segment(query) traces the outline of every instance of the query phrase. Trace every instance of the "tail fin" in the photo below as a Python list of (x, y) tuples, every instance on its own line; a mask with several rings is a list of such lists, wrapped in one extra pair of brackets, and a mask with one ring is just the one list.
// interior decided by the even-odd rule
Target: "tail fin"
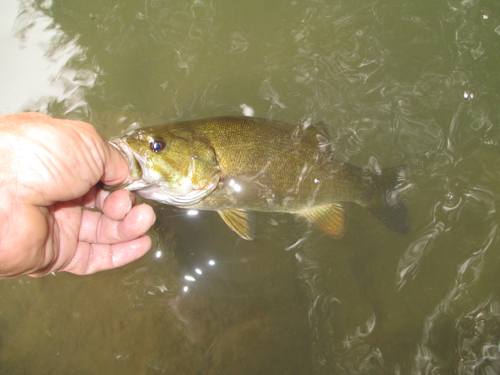
[(396, 232), (404, 234), (408, 232), (408, 211), (403, 202), (399, 200), (398, 184), (400, 180), (401, 172), (408, 166), (400, 166), (382, 169), (382, 175), (376, 175), (374, 179), (375, 184), (372, 198), (366, 207), (371, 213), (382, 221), (387, 227)]

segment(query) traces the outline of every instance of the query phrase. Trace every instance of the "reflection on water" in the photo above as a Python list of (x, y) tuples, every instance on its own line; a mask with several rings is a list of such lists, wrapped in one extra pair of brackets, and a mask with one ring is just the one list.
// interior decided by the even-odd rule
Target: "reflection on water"
[(282, 214), (258, 214), (257, 237), (252, 243), (236, 238), (215, 213), (200, 211), (197, 216), (164, 206), (155, 206), (159, 218), (155, 227), (158, 245), (145, 258), (124, 268), (87, 277), (60, 274), (42, 279), (11, 280), (0, 283), (0, 373), (70, 374), (74, 373), (171, 374), (410, 374), (491, 374), (500, 372), (500, 302), (498, 225), (500, 113), (499, 82), (500, 5), (494, 1), (296, 1), (148, 0), (140, 2), (52, 0), (19, 2), (19, 14), (1, 13), (4, 24), (14, 25), (15, 42), (4, 43), (13, 51), (2, 54), (1, 85), (13, 100), (2, 99), (1, 111), (39, 110), (55, 116), (91, 121), (106, 137), (117, 136), (127, 127), (223, 115), (238, 115), (251, 109), (255, 115), (297, 124), (324, 123), (332, 134), (336, 157), (359, 166), (409, 164), (402, 195), (410, 211), (410, 233), (402, 236), (387, 230), (360, 207), (348, 206), (349, 229), (342, 240), (328, 238), (301, 221)]
[(2, 26), (1, 36), (2, 40), (2, 71), (1, 82), (4, 89), (0, 95), (1, 106), (0, 111), (4, 113), (11, 113), (20, 112), (26, 109), (38, 110), (46, 112), (49, 101), (64, 102), (68, 111), (73, 111), (85, 104), (83, 92), (85, 88), (91, 88), (94, 84), (96, 73), (92, 68), (73, 67), (71, 61), (81, 61), (85, 59), (84, 52), (76, 37), (71, 39), (58, 27), (53, 24), (53, 19), (39, 10), (21, 7), (21, 12), (16, 12), (20, 5), (13, 2), (6, 2), (1, 6), (6, 21)]

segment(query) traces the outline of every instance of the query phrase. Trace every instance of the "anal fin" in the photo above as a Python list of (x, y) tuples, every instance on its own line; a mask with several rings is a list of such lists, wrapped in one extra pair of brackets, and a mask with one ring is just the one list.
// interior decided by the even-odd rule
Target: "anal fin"
[(256, 220), (256, 216), (254, 212), (246, 210), (240, 209), (229, 209), (227, 210), (217, 211), (227, 225), (241, 237), (246, 240), (253, 240), (255, 237)]
[(306, 218), (312, 222), (321, 230), (328, 235), (337, 238), (341, 238), (345, 232), (345, 220), (346, 216), (345, 211), (342, 205), (337, 203), (331, 203), (323, 205), (307, 208), (294, 214)]

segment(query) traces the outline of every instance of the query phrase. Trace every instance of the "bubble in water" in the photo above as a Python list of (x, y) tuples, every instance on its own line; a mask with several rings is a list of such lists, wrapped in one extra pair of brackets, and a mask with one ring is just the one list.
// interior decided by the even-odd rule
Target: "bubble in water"
[(467, 100), (471, 100), (474, 99), (474, 93), (466, 91), (465, 91), (463, 95), (463, 98)]
[(244, 103), (240, 105), (240, 107), (243, 111), (243, 115), (249, 117), (255, 116), (254, 115), (254, 109), (250, 106), (249, 106)]
[(493, 139), (489, 137), (485, 137), (483, 140), (483, 144), (490, 146), (494, 146), (496, 145), (496, 141)]
[(118, 360), (124, 360), (128, 358), (130, 354), (126, 352), (122, 352), (120, 353), (116, 353), (115, 355), (115, 359)]

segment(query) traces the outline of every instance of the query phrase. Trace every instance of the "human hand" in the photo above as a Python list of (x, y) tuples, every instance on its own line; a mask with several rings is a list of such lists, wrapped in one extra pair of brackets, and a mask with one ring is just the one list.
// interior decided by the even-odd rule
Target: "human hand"
[(108, 185), (115, 185), (125, 180), (128, 173), (128, 166), (123, 156), (103, 139), (94, 127), (84, 122), (55, 119), (35, 112), (16, 115), (0, 115), (0, 159), (2, 163), (0, 176), (0, 279), (24, 275), (42, 276), (55, 271), (65, 271), (77, 274), (88, 274), (121, 266), (138, 259), (151, 248), (151, 239), (143, 234), (154, 224), (155, 215), (151, 207), (144, 204), (133, 206), (135, 196), (123, 189), (112, 193), (102, 190), (98, 184), (99, 180)]

